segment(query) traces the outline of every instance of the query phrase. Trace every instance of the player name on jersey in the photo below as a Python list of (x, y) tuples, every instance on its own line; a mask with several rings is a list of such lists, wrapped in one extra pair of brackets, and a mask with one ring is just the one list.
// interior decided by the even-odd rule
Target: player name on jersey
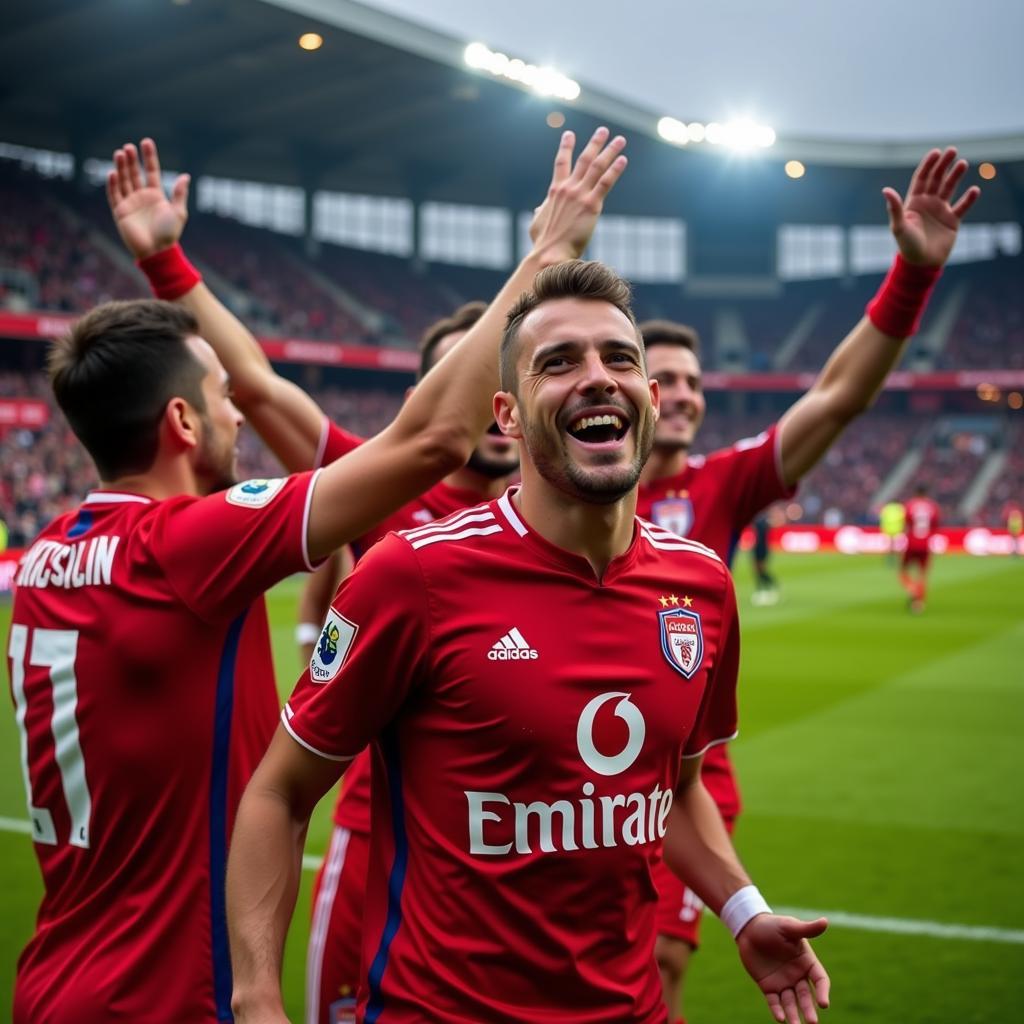
[(31, 547), (25, 556), (16, 583), (17, 587), (73, 589), (88, 586), (110, 586), (114, 557), (121, 537), (100, 535), (69, 544), (51, 540), (40, 541)]

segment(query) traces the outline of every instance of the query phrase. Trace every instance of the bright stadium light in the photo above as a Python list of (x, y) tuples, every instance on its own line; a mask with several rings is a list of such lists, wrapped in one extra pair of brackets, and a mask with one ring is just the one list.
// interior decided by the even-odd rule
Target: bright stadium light
[(800, 179), (805, 173), (805, 167), (799, 160), (791, 160), (786, 163), (784, 168), (786, 175), (793, 179)]
[(475, 70), (485, 71), (496, 77), (503, 78), (519, 83), (543, 96), (554, 97), (571, 102), (579, 97), (581, 90), (579, 84), (553, 68), (537, 66), (497, 51), (493, 51), (483, 43), (473, 42), (468, 45), (464, 52), (465, 63)]
[(674, 118), (666, 116), (659, 119), (656, 127), (661, 138), (675, 145), (687, 145), (689, 137), (686, 125)]
[(323, 43), (323, 37), (317, 33), (313, 32), (302, 34), (298, 40), (298, 44), (303, 50), (310, 51), (315, 51), (322, 47)]
[(978, 175), (984, 180), (993, 180), (996, 176), (996, 168), (992, 163), (984, 162), (978, 166)]
[(704, 124), (699, 122), (692, 122), (687, 125), (687, 131), (689, 140), (693, 142), (699, 143), (705, 140), (706, 129)]

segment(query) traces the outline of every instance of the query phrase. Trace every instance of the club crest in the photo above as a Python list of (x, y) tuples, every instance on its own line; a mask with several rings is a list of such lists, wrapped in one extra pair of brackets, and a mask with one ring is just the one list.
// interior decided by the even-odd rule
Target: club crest
[(691, 679), (701, 665), (704, 651), (704, 643), (700, 617), (697, 612), (676, 608), (658, 612), (662, 650), (670, 665), (687, 679)]
[(651, 507), (651, 519), (655, 524), (664, 528), (681, 537), (686, 537), (693, 525), (694, 515), (693, 505), (689, 498), (667, 498), (654, 502)]

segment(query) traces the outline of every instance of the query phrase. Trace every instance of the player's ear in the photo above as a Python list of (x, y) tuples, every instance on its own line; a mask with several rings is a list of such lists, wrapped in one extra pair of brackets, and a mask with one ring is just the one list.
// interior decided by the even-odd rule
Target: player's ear
[(660, 383), (655, 379), (651, 377), (648, 381), (655, 422), (660, 418)]
[(518, 403), (515, 395), (510, 392), (500, 391), (495, 394), (493, 401), (494, 418), (503, 434), (507, 436), (518, 440), (522, 438), (522, 426), (520, 420)]
[(165, 408), (162, 426), (163, 431), (176, 451), (193, 449), (198, 446), (200, 438), (199, 414), (184, 398), (175, 397), (170, 400)]

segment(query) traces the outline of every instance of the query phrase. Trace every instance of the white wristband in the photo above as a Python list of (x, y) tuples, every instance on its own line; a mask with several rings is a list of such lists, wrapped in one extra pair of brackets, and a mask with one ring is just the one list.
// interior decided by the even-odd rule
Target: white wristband
[(311, 644), (316, 643), (322, 628), (315, 623), (309, 622), (304, 622), (297, 625), (295, 635), (296, 643), (300, 645)]
[(736, 891), (724, 904), (719, 915), (723, 923), (736, 938), (745, 925), (755, 916), (762, 913), (772, 913), (771, 909), (755, 885), (747, 885)]

